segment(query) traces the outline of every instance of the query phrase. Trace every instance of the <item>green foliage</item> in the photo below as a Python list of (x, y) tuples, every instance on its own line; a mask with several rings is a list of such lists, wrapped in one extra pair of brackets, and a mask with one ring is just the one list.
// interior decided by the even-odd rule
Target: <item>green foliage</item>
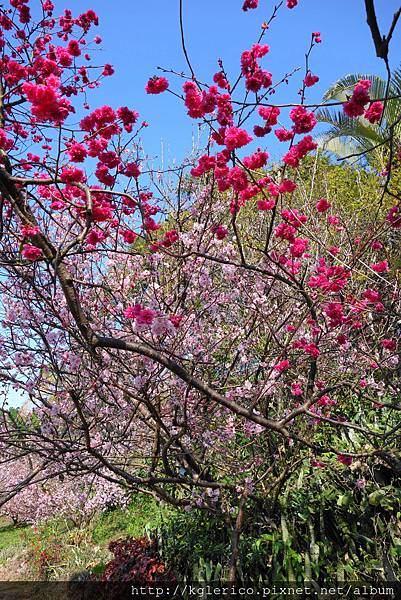
[(221, 570), (218, 566), (222, 558), (226, 556), (230, 543), (229, 532), (220, 518), (213, 519), (203, 511), (194, 510), (189, 512), (178, 512), (171, 514), (169, 519), (157, 530), (159, 542), (160, 553), (164, 561), (183, 577), (193, 579), (202, 574), (210, 580), (212, 573)]
[(340, 162), (331, 159), (327, 153), (319, 152), (315, 157), (307, 156), (298, 169), (290, 174), (299, 185), (294, 197), (307, 202), (308, 198), (313, 204), (321, 197), (327, 198), (339, 212), (346, 215), (352, 214), (356, 211), (367, 211), (371, 213), (377, 210), (378, 205), (381, 195), (381, 191), (376, 174), (370, 171), (345, 162)]
[[(276, 498), (269, 496), (262, 507), (248, 503), (239, 548), (239, 577), (249, 581), (302, 581), (390, 579), (401, 575), (399, 568), (401, 553), (401, 492), (389, 469), (380, 463), (365, 473), (357, 462), (349, 468), (322, 456), (326, 469), (311, 468), (308, 457), (289, 478)], [(23, 574), (25, 578), (67, 579), (73, 573), (87, 570), (100, 573), (110, 557), (107, 547), (110, 540), (130, 536), (138, 537), (146, 533), (157, 537), (162, 559), (183, 578), (208, 582), (226, 578), (231, 550), (231, 531), (220, 514), (211, 517), (201, 510), (179, 511), (161, 507), (150, 497), (138, 494), (127, 509), (114, 509), (97, 516), (89, 527), (80, 530), (64, 520), (53, 520), (36, 529), (4, 526), (0, 529), (0, 567), (3, 549), (8, 548), (7, 559), (24, 549), (24, 559), (31, 571)]]
[[(373, 478), (362, 477), (358, 463), (350, 469), (337, 463), (326, 469), (313, 468), (307, 459), (287, 481), (276, 503), (267, 501), (265, 507), (248, 506), (244, 528), (240, 540), (238, 573), (243, 580), (279, 582), (292, 581), (363, 580), (390, 580), (400, 576), (401, 536), (401, 492), (385, 465), (376, 466)], [(158, 533), (163, 559), (182, 576), (192, 580), (197, 576), (206, 581), (226, 576), (230, 554), (230, 531), (223, 519), (207, 517), (201, 510), (173, 514)]]

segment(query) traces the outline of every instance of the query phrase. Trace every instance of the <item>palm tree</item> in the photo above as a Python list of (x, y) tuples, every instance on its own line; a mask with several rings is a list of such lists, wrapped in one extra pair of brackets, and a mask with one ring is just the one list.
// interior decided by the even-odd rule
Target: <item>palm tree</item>
[[(398, 121), (393, 128), (393, 142), (396, 149), (401, 145), (401, 69), (397, 69), (392, 73), (388, 90), (388, 98), (381, 123), (372, 124), (362, 117), (350, 118), (343, 111), (341, 107), (337, 109), (323, 107), (317, 111), (316, 117), (319, 121), (330, 125), (329, 129), (318, 137), (321, 147), (343, 158), (351, 154), (367, 152), (364, 157), (369, 164), (381, 170), (385, 169), (388, 158), (388, 141), (391, 136), (390, 126)], [(324, 96), (324, 101), (346, 102), (352, 94), (355, 84), (362, 79), (371, 80), (370, 96), (373, 100), (386, 97), (387, 82), (377, 75), (351, 74), (342, 78), (329, 88)]]

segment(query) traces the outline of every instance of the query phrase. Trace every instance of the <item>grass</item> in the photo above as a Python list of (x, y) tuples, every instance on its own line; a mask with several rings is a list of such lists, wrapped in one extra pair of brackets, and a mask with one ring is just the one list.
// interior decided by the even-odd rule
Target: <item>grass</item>
[(169, 509), (162, 507), (152, 498), (143, 494), (138, 494), (135, 500), (125, 509), (116, 509), (104, 513), (98, 516), (96, 520), (92, 523), (91, 534), (93, 542), (99, 544), (103, 544), (111, 540), (123, 536), (140, 537), (150, 529), (154, 529), (161, 524)]
[(17, 527), (13, 525), (9, 524), (4, 520), (2, 523), (0, 520), (0, 552), (11, 547), (15, 547), (21, 545), (22, 543), (21, 533), (27, 528), (23, 527)]
[[(96, 565), (106, 563), (111, 557), (108, 547), (109, 541), (123, 537), (139, 537), (160, 525), (170, 509), (162, 507), (152, 498), (138, 493), (127, 508), (116, 508), (95, 516), (88, 525), (78, 528), (64, 519), (53, 519), (34, 528), (28, 526), (23, 528), (0, 522), (0, 580), (21, 578), (20, 564), (24, 566), (23, 579), (39, 579), (64, 580), (79, 572), (93, 569)], [(46, 551), (48, 559), (44, 567), (39, 560), (40, 551)]]
[(22, 556), (24, 553), (24, 535), (27, 527), (17, 527), (0, 518), (0, 580), (21, 579), (25, 576), (25, 564)]

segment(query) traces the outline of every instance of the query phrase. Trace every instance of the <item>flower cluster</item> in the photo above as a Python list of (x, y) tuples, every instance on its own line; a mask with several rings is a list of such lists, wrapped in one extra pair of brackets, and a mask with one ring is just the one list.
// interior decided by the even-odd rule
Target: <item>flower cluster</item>
[(370, 104), (370, 105), (366, 111), (365, 110), (364, 116), (370, 123), (374, 124), (379, 122), (382, 116), (384, 107), (381, 101), (375, 101)]
[(311, 136), (305, 136), (304, 138), (290, 149), (283, 158), (283, 161), (288, 165), (294, 167), (298, 167), (301, 159), (305, 157), (308, 153), (317, 148), (317, 144), (313, 140)]
[(297, 106), (290, 111), (290, 117), (294, 124), (292, 129), (295, 134), (299, 134), (306, 133), (310, 132), (316, 125), (317, 121), (313, 112), (309, 112), (302, 106)]
[(346, 115), (352, 118), (362, 116), (364, 113), (366, 104), (370, 102), (370, 97), (368, 91), (371, 86), (371, 80), (360, 80), (355, 86), (351, 97), (348, 101), (343, 104), (343, 109)]
[(75, 111), (69, 100), (63, 97), (60, 91), (60, 79), (55, 76), (51, 75), (46, 79), (46, 84), (35, 84), (27, 82), (22, 85), (22, 90), (28, 100), (31, 104), (31, 110), (33, 115), (38, 121), (47, 122), (51, 122), (58, 125), (64, 122), (69, 114)]
[(250, 91), (257, 92), (262, 88), (269, 88), (272, 83), (272, 77), (271, 73), (261, 68), (258, 63), (258, 59), (264, 57), (269, 51), (269, 45), (254, 44), (251, 50), (243, 52), (241, 58), (241, 68), (242, 74), (245, 78), (246, 89)]
[(242, 7), (242, 10), (246, 12), (246, 11), (251, 9), (255, 9), (259, 6), (258, 5), (259, 0), (245, 0)]
[(168, 80), (164, 77), (159, 77), (155, 76), (148, 81), (145, 89), (148, 94), (159, 94), (167, 90), (169, 86)]
[(304, 85), (307, 87), (311, 87), (316, 84), (319, 80), (319, 77), (315, 75), (313, 75), (309, 70), (308, 72), (304, 79)]

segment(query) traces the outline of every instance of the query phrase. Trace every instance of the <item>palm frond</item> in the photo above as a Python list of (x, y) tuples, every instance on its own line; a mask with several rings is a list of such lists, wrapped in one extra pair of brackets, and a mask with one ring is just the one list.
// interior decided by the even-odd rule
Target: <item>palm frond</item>
[(378, 98), (384, 98), (386, 87), (386, 81), (377, 75), (367, 74), (348, 74), (337, 81), (327, 90), (323, 98), (326, 101), (334, 100), (344, 102), (351, 96), (354, 87), (362, 78), (371, 81), (370, 95), (373, 99)]
[(331, 126), (330, 132), (339, 136), (348, 136), (357, 138), (366, 138), (370, 140), (375, 144), (383, 142), (384, 128), (380, 127), (377, 125), (372, 125), (364, 119), (352, 119), (340, 111), (331, 111), (325, 107), (316, 112), (316, 118), (321, 122), (326, 123)]
[(318, 141), (320, 146), (341, 157), (358, 152), (370, 152), (371, 158), (367, 160), (376, 161), (382, 159), (385, 144), (390, 135), (390, 125), (397, 123), (392, 132), (399, 145), (401, 141), (401, 123), (396, 122), (401, 118), (401, 98), (394, 98), (401, 94), (401, 69), (396, 69), (393, 74), (387, 90), (387, 81), (376, 75), (359, 73), (346, 75), (333, 84), (324, 95), (325, 102), (335, 101), (344, 103), (352, 94), (354, 86), (362, 79), (368, 79), (371, 83), (369, 93), (372, 100), (385, 98), (387, 92), (389, 99), (385, 104), (383, 118), (380, 124), (371, 124), (362, 117), (351, 119), (343, 111), (322, 106), (316, 113), (317, 120), (330, 126), (328, 129), (319, 136)]
[(395, 94), (393, 95), (397, 95), (401, 94), (401, 68), (397, 68), (399, 69), (395, 69), (392, 73), (392, 84)]
[(342, 159), (349, 155), (359, 151), (357, 144), (349, 138), (342, 139), (337, 135), (334, 137), (330, 137), (325, 134), (321, 134), (316, 137), (317, 144), (321, 149), (329, 152), (335, 154), (338, 158)]

